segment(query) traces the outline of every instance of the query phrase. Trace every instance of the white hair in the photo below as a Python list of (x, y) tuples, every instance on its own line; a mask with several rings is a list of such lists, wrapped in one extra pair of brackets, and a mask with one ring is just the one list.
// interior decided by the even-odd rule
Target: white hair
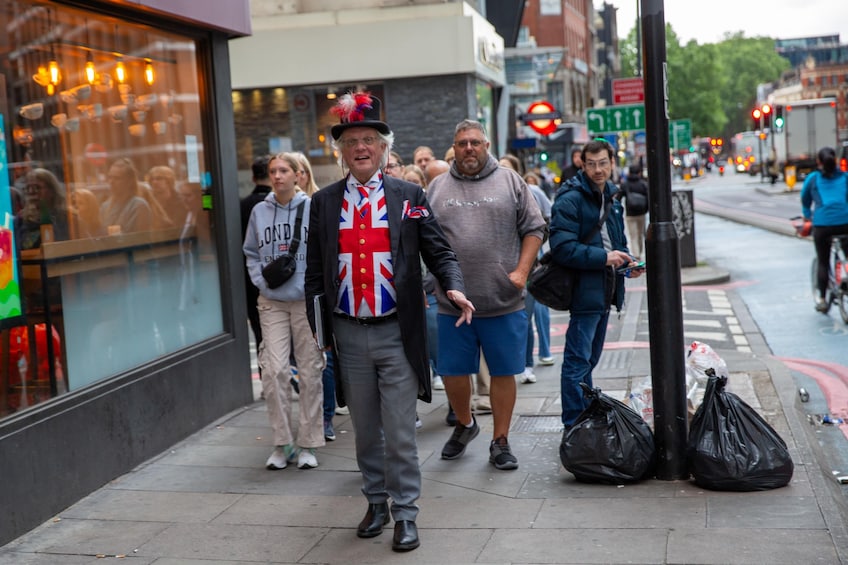
[[(375, 129), (378, 137), (386, 146), (380, 157), (380, 168), (383, 169), (388, 162), (389, 155), (392, 149), (394, 140), (394, 135), (391, 131), (387, 134), (383, 134)], [(343, 131), (338, 140), (334, 139), (332, 142), (332, 149), (336, 152), (338, 165), (344, 170), (346, 167), (343, 158), (341, 148), (341, 139), (344, 134)]]

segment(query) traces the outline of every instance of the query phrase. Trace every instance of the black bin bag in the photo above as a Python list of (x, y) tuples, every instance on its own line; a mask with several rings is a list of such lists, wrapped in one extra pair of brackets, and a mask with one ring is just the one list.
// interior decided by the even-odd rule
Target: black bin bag
[(691, 423), (687, 445), (687, 454), (689, 469), (697, 485), (705, 489), (728, 491), (756, 491), (778, 488), (789, 483), (793, 474), (794, 466), (784, 441), (777, 433), (755, 410), (733, 393), (725, 390), (727, 380), (725, 376), (717, 377), (713, 369), (707, 369), (705, 374), (709, 377), (702, 404), (698, 408)]
[(565, 435), (560, 446), (560, 458), (563, 465), (578, 481), (611, 484), (622, 484), (653, 477), (656, 455), (653, 432), (639, 414), (623, 403), (602, 393), (598, 388), (593, 389), (584, 383), (580, 383), (585, 396), (591, 399), (590, 405), (583, 411)]

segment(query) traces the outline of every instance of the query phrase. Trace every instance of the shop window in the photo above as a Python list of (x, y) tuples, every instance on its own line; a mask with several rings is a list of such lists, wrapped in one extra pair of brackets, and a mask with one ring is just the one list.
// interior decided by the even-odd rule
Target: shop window
[(210, 200), (212, 177), (207, 165), (209, 143), (203, 129), (197, 41), (193, 38), (48, 2), (0, 0), (1, 33), (0, 48), (0, 361), (0, 417), (123, 372), (223, 331), (220, 282)]

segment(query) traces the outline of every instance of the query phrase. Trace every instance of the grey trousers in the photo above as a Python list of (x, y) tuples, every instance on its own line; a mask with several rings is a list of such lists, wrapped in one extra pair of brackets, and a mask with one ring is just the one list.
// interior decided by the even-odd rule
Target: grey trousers
[(369, 503), (382, 503), (392, 498), (391, 510), (394, 520), (416, 520), (419, 508), (415, 503), (420, 496), (421, 480), (416, 439), (415, 419), (418, 388), (418, 379), (403, 351), (399, 325), (396, 320), (372, 326), (365, 326), (336, 317), (333, 321), (344, 395), (349, 407), (355, 435), (356, 456), (363, 480), (362, 491)]

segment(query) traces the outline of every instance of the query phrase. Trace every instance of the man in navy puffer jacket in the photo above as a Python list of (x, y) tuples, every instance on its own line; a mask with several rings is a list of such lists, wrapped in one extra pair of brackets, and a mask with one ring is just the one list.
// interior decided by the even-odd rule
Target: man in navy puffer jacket
[[(580, 387), (582, 381), (592, 387), (592, 371), (598, 362), (603, 348), (610, 309), (613, 304), (620, 310), (624, 299), (624, 276), (615, 272), (618, 267), (636, 264), (628, 251), (624, 228), (621, 202), (612, 197), (618, 189), (610, 180), (613, 170), (614, 149), (605, 140), (593, 140), (585, 146), (582, 153), (583, 170), (564, 184), (558, 191), (552, 210), (550, 230), (550, 243), (554, 262), (576, 269), (578, 274), (573, 296), (561, 374), (562, 421), (567, 431), (579, 415), (588, 405)], [(608, 205), (609, 212), (601, 230), (595, 229)], [(642, 271), (633, 269), (630, 273), (631, 278), (639, 276)], [(595, 230), (594, 236), (586, 243), (580, 241)]]

